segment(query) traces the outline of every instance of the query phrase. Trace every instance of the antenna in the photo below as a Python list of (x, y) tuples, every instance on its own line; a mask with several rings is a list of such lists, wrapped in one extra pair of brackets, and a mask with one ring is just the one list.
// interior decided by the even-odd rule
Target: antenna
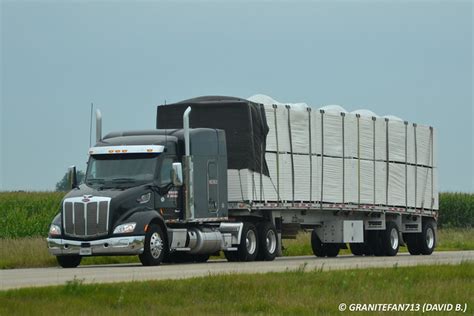
[(91, 101), (90, 116), (90, 128), (89, 133), (90, 131), (89, 140), (89, 147), (91, 147), (92, 143), (91, 145), (92, 139), (92, 127), (93, 111), (93, 104)]

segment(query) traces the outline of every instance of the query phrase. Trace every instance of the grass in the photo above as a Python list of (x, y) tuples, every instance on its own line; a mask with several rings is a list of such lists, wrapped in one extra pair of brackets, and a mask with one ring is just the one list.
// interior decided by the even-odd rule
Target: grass
[(241, 314), (320, 315), (342, 314), (338, 309), (340, 303), (351, 304), (405, 303), (421, 304), (468, 304), (467, 315), (472, 315), (474, 304), (474, 262), (452, 266), (444, 265), (337, 271), (311, 271), (305, 272), (303, 268), (291, 272), (245, 275), (220, 275), (181, 280), (152, 281), (108, 284), (83, 284), (81, 280), (73, 280), (62, 286), (13, 290), (0, 292), (0, 315), (7, 315), (155, 315), (237, 315)]
[[(2, 251), (2, 256), (0, 256), (0, 269), (42, 267), (48, 267), (57, 265), (55, 258), (48, 253), (46, 242), (43, 237), (29, 237), (17, 239), (0, 239), (0, 244)], [(439, 231), (437, 251), (458, 250), (474, 250), (474, 230), (462, 229), (443, 229)], [(295, 240), (283, 240), (285, 249), (282, 253), (286, 256), (294, 256), (313, 255), (311, 248), (309, 233), (300, 233)], [(124, 263), (135, 263), (140, 262), (136, 256), (124, 256), (112, 257), (89, 257), (83, 258), (82, 265)], [(350, 254), (350, 250), (342, 249), (340, 254)], [(401, 247), (399, 252), (406, 252), (406, 247)]]
[[(0, 192), (0, 238), (14, 238), (40, 236), (46, 236), (48, 231), (49, 226), (53, 218), (59, 211), (61, 201), (64, 196), (65, 192)], [(474, 194), (464, 193), (440, 193), (440, 206), (438, 227), (442, 228), (470, 228), (474, 227)]]
[(37, 236), (46, 236), (51, 222), (55, 215), (59, 212), (61, 199), (64, 197), (65, 192), (0, 192), (0, 238), (15, 238)]

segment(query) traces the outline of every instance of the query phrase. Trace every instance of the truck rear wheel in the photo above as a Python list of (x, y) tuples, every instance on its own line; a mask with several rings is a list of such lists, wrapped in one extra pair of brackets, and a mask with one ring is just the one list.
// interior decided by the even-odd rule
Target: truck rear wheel
[(238, 256), (238, 255), (237, 251), (224, 251), (224, 255), (226, 259), (230, 262), (235, 262), (239, 261)]
[(256, 260), (259, 248), (258, 232), (254, 224), (246, 222), (243, 226), (240, 244), (239, 243), (237, 254), (238, 261), (254, 261)]
[(59, 265), (64, 268), (72, 268), (76, 267), (80, 264), (82, 257), (78, 255), (73, 255), (69, 256), (57, 256), (56, 258)]
[(429, 220), (422, 223), (422, 232), (419, 236), (419, 240), (420, 250), (421, 254), (426, 255), (431, 255), (434, 250), (436, 242), (436, 235), (434, 225), (432, 220)]
[(380, 237), (380, 245), (384, 255), (390, 256), (394, 256), (398, 253), (399, 247), (399, 231), (397, 226), (394, 222), (390, 221), (386, 223), (386, 230), (382, 231), (379, 231)]
[(259, 242), (259, 249), (257, 259), (267, 261), (273, 261), (277, 254), (278, 241), (277, 232), (273, 224), (269, 222), (264, 222), (259, 225), (258, 224)]
[(164, 257), (167, 250), (166, 240), (163, 233), (161, 227), (155, 224), (151, 224), (147, 233), (146, 234), (145, 239), (144, 252), (139, 255), (139, 259), (144, 266), (154, 266), (159, 265), (162, 261)]

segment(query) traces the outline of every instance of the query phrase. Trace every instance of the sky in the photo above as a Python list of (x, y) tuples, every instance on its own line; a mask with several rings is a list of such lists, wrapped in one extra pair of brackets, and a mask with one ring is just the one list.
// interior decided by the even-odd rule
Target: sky
[(439, 186), (441, 191), (474, 192), (473, 31), (473, 1), (463, 1), (218, 1), (168, 2), (160, 1), (1, 1), (0, 190), (52, 190), (71, 164), (85, 169), (89, 144), (90, 103), (102, 111), (104, 133), (116, 130), (155, 128), (156, 105), (174, 102), (202, 95), (227, 95), (245, 98), (261, 92), (283, 102), (305, 102), (317, 108), (327, 104), (340, 104), (349, 111), (366, 108), (380, 115), (392, 114), (409, 121), (435, 126), (438, 131)]

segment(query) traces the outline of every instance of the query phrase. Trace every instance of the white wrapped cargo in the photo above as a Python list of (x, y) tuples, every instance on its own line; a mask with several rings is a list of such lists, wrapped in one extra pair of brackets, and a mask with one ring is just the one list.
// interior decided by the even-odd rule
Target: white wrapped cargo
[(432, 128), (405, 122), (394, 116), (380, 117), (369, 110), (359, 110), (349, 113), (342, 107), (333, 105), (320, 108), (311, 108), (303, 103), (284, 104), (265, 96), (260, 95), (250, 98), (253, 102), (263, 103), (269, 131), (266, 140), (266, 148), (265, 159), (268, 167), (269, 177), (247, 170), (229, 170), (229, 201), (236, 201), (313, 202), (414, 208), (437, 209), (438, 205), (436, 176), (437, 172), (434, 152), (435, 142), (435, 134)]

